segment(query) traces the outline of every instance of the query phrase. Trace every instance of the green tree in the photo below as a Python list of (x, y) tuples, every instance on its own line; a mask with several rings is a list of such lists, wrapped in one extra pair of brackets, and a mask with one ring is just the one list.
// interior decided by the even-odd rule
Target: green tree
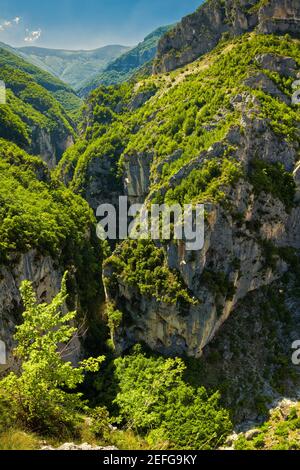
[(232, 428), (231, 422), (227, 410), (221, 408), (219, 404), (219, 392), (209, 395), (204, 387), (194, 388), (183, 381), (183, 374), (186, 368), (183, 361), (178, 358), (146, 357), (138, 346), (133, 355), (115, 359), (116, 373), (120, 390), (115, 401), (119, 407), (121, 420), (130, 428), (147, 437), (149, 444), (153, 446), (158, 445), (167, 440), (170, 448), (183, 449), (212, 449), (221, 445)]
[(78, 328), (71, 325), (75, 318), (76, 312), (64, 313), (64, 308), (67, 297), (66, 281), (67, 273), (63, 277), (61, 290), (50, 304), (38, 304), (31, 282), (23, 281), (20, 291), (25, 308), (23, 315), (23, 323), (17, 327), (15, 338), (17, 345), (14, 354), (20, 365), (18, 372), (12, 372), (0, 382), (0, 395), (4, 395), (9, 400), (12, 413), (17, 421), (27, 428), (43, 433), (55, 434), (64, 430), (74, 430), (80, 413), (85, 406), (81, 393), (76, 392), (77, 386), (83, 382), (86, 372), (97, 372), (104, 357), (90, 358), (81, 362), (78, 367), (74, 368), (71, 363), (63, 360), (62, 355), (62, 350), (67, 349)]

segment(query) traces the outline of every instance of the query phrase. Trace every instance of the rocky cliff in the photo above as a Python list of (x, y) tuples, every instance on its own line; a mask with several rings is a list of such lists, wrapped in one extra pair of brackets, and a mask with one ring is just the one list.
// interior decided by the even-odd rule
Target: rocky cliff
[[(112, 257), (106, 260), (103, 273), (109, 311), (119, 312), (112, 318), (118, 318), (112, 329), (113, 342), (118, 352), (123, 352), (137, 342), (144, 342), (152, 349), (168, 355), (186, 354), (198, 358), (247, 296), (261, 291), (295, 269), (300, 246), (299, 231), (299, 168), (300, 122), (299, 107), (295, 100), (300, 68), (299, 39), (280, 34), (242, 34), (246, 29), (239, 25), (239, 36), (219, 44), (217, 48), (183, 68), (167, 74), (155, 75), (139, 82), (118, 86), (113, 90), (102, 87), (92, 93), (86, 104), (86, 119), (82, 140), (66, 153), (58, 168), (58, 174), (71, 188), (81, 192), (94, 208), (104, 202), (116, 204), (118, 195), (127, 195), (130, 203), (159, 204), (203, 203), (205, 207), (205, 242), (202, 251), (188, 251), (184, 240), (145, 242), (120, 242)], [(250, 19), (261, 18), (261, 11), (279, 3), (240, 2)], [(295, 2), (284, 2), (283, 11), (291, 17), (298, 11)], [(221, 2), (206, 2), (204, 12), (213, 5), (219, 8)], [(294, 35), (293, 20), (290, 25), (288, 31)], [(229, 2), (224, 2), (222, 11), (228, 9)], [(281, 15), (273, 9), (273, 19)], [(215, 28), (215, 22), (210, 19), (210, 27)], [(201, 8), (192, 18), (203, 13)], [(230, 6), (239, 8), (234, 1)]]
[[(152, 296), (143, 293), (149, 282), (147, 268), (132, 281), (127, 273), (138, 268), (138, 264), (122, 255), (122, 247), (106, 264), (104, 272), (107, 299), (123, 312), (123, 321), (114, 332), (114, 343), (120, 353), (136, 342), (144, 342), (154, 350), (170, 355), (185, 354), (196, 357), (201, 356), (204, 348), (215, 336), (223, 324), (248, 294), (271, 284), (289, 270), (300, 247), (299, 177), (299, 144), (298, 109), (295, 115), (295, 133), (289, 137), (273, 127), (270, 116), (265, 115), (263, 99), (275, 101), (279, 117), (282, 109), (294, 109), (291, 99), (291, 93), (281, 91), (280, 80), (297, 81), (298, 65), (292, 57), (272, 53), (256, 54), (250, 61), (249, 75), (243, 77), (242, 84), (243, 91), (233, 93), (229, 99), (230, 112), (222, 109), (221, 113), (238, 116), (236, 123), (231, 124), (223, 137), (193, 158), (183, 159), (183, 152), (179, 150), (159, 162), (154, 152), (132, 153), (124, 157), (124, 188), (132, 202), (145, 200), (145, 206), (153, 202), (174, 201), (174, 194), (182, 202), (185, 192), (189, 194), (190, 186), (208, 169), (211, 162), (217, 161), (219, 166), (228, 158), (240, 168), (241, 173), (229, 182), (220, 174), (223, 201), (216, 203), (213, 193), (202, 196), (206, 211), (205, 240), (204, 248), (200, 251), (192, 252), (187, 250), (184, 241), (156, 242), (157, 248), (163, 248), (167, 269), (179, 274), (185, 288), (196, 302), (186, 304), (171, 298), (167, 301), (157, 297), (154, 288)], [(177, 165), (166, 184), (161, 184), (168, 166)], [(209, 136), (213, 132), (215, 116), (207, 127)], [(274, 83), (270, 74), (276, 74), (282, 78)], [(274, 188), (281, 185), (280, 180), (285, 180), (281, 193)], [(270, 180), (264, 178), (268, 173)]]
[(0, 369), (2, 371), (13, 366), (13, 360), (11, 352), (14, 345), (12, 340), (15, 330), (15, 326), (21, 321), (22, 303), (19, 290), (20, 285), (23, 280), (27, 280), (32, 281), (40, 302), (49, 302), (59, 291), (63, 275), (50, 256), (40, 256), (36, 250), (32, 250), (26, 254), (14, 255), (10, 256), (9, 266), (1, 266), (0, 271), (1, 275), (0, 288), (0, 297), (1, 301), (0, 314), (0, 338), (6, 345), (8, 357), (7, 358), (7, 364)]
[[(21, 314), (24, 308), (21, 301), (19, 290), (22, 280), (28, 280), (32, 282), (40, 302), (49, 302), (59, 292), (62, 277), (65, 271), (69, 271), (68, 285), (70, 294), (67, 307), (78, 310), (77, 322), (81, 325), (98, 314), (101, 302), (100, 249), (94, 233), (94, 225), (95, 221), (87, 203), (53, 179), (45, 163), (39, 158), (30, 156), (15, 145), (0, 138), (0, 161), (1, 175), (0, 196), (2, 209), (0, 216), (0, 338), (6, 345), (8, 357), (7, 367), (14, 365), (12, 355), (14, 328), (21, 320)], [(75, 361), (83, 351), (77, 337), (68, 353), (68, 358)]]
[(222, 38), (229, 38), (255, 30), (259, 33), (266, 34), (284, 34), (288, 33), (296, 37), (300, 36), (300, 6), (298, 0), (208, 0), (193, 14), (186, 17), (172, 30), (161, 39), (158, 46), (157, 59), (154, 68), (155, 73), (167, 72), (187, 64), (213, 49)]

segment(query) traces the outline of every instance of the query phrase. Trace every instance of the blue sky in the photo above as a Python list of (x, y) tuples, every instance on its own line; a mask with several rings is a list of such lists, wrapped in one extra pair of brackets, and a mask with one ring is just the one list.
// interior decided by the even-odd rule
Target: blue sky
[(0, 0), (0, 41), (15, 46), (34, 45), (42, 47), (73, 49), (92, 49), (108, 44), (115, 44), (134, 45), (141, 40), (156, 27), (178, 21), (181, 17), (192, 12), (201, 4), (203, 0), (88, 0), (84, 1), (74, 0)]

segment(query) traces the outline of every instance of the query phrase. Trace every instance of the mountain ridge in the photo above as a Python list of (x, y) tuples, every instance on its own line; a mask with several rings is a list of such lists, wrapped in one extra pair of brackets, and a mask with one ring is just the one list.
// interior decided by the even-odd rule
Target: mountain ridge
[(144, 66), (153, 60), (156, 54), (158, 41), (173, 25), (168, 26), (163, 26), (158, 28), (146, 36), (143, 41), (133, 48), (109, 64), (104, 71), (99, 74), (95, 75), (92, 79), (87, 81), (79, 91), (79, 95), (84, 97), (85, 96), (94, 89), (101, 85), (108, 85), (121, 83), (130, 79)]
[(105, 68), (110, 62), (118, 57), (122, 54), (130, 49), (129, 47), (120, 45), (109, 45), (91, 50), (73, 50), (40, 48), (35, 46), (20, 47), (16, 49), (29, 61), (50, 72), (71, 86), (76, 90), (80, 88), (82, 84), (87, 78)]
[(170, 32), (163, 36), (158, 45), (158, 54), (153, 69), (154, 73), (168, 72), (191, 62), (214, 48), (222, 38), (235, 37), (254, 30), (262, 34), (290, 34), (299, 37), (300, 25), (300, 3), (296, 0), (207, 0), (193, 13), (183, 18)]

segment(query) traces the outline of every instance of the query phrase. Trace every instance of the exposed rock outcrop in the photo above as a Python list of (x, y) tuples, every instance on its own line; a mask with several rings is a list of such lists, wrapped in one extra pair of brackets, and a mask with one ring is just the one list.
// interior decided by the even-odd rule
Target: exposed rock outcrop
[(266, 34), (289, 34), (299, 37), (300, 33), (300, 4), (297, 0), (208, 0), (194, 13), (186, 17), (172, 30), (165, 35), (160, 41), (158, 47), (157, 59), (154, 66), (154, 73), (167, 72), (187, 64), (213, 49), (223, 37), (231, 37), (255, 30), (259, 33)]
[(33, 131), (32, 144), (28, 150), (31, 154), (40, 156), (50, 169), (54, 169), (61, 158), (63, 154), (68, 148), (74, 144), (74, 139), (72, 135), (65, 130), (62, 130), (62, 135), (58, 135), (55, 133), (51, 133), (48, 131), (37, 126)]
[(146, 197), (149, 192), (150, 187), (151, 167), (153, 160), (153, 153), (138, 153), (135, 158), (129, 157), (125, 157), (124, 160), (124, 181), (123, 181), (125, 192), (129, 199), (132, 204), (137, 203), (143, 203)]
[(87, 443), (80, 444), (70, 443), (66, 443), (57, 448), (52, 447), (54, 446), (47, 446), (49, 445), (42, 446), (41, 450), (44, 451), (107, 451), (105, 452), (111, 451), (115, 451), (119, 449), (117, 447), (111, 446), (104, 447), (92, 445)]
[[(247, 294), (270, 284), (281, 277), (289, 268), (284, 256), (285, 248), (300, 250), (300, 214), (299, 199), (297, 195), (290, 209), (272, 194), (265, 192), (257, 193), (247, 177), (239, 180), (238, 184), (225, 188), (228, 200), (227, 206), (206, 204), (205, 246), (201, 251), (190, 252), (183, 241), (166, 243), (164, 247), (169, 268), (179, 272), (188, 290), (198, 301), (197, 305), (184, 306), (177, 304), (169, 304), (141, 295), (137, 288), (128, 285), (119, 279), (118, 284), (107, 290), (107, 296), (124, 314), (124, 321), (115, 332), (114, 343), (120, 353), (136, 342), (144, 342), (154, 350), (170, 355), (183, 354), (199, 357), (207, 344), (215, 337), (216, 333)], [(232, 126), (224, 140), (216, 144), (196, 158), (183, 165), (170, 179), (167, 189), (178, 186), (194, 169), (201, 168), (205, 161), (224, 155), (230, 146), (236, 148), (232, 157), (240, 162), (246, 175), (251, 175), (253, 162), (258, 158), (267, 164), (281, 164), (287, 172), (294, 172), (295, 183), (299, 186), (298, 175), (298, 159), (299, 145), (297, 139), (291, 142), (278, 136), (270, 126), (268, 120), (261, 118), (259, 101), (249, 93), (245, 93), (234, 98), (232, 105), (242, 110), (240, 126)], [(150, 187), (151, 165), (152, 157), (144, 154), (128, 160), (125, 166), (127, 192), (133, 202), (138, 199), (142, 201)], [(276, 88), (274, 83), (262, 73), (246, 81), (247, 87), (262, 89), (267, 93), (286, 104), (291, 104), (289, 98)], [(296, 66), (289, 58), (265, 57), (260, 58), (269, 69), (289, 69), (293, 76)], [(113, 273), (108, 265), (103, 273), (109, 280)], [(146, 197), (145, 204), (151, 203), (153, 192)], [(160, 169), (156, 169), (158, 179)]]
[[(15, 332), (15, 327), (20, 321), (23, 308), (19, 288), (22, 281), (27, 280), (31, 281), (36, 292), (39, 302), (50, 302), (57, 293), (59, 292), (63, 273), (61, 269), (50, 256), (42, 256), (36, 250), (32, 250), (26, 254), (11, 255), (8, 265), (2, 265), (0, 268), (0, 339), (6, 344), (7, 360), (7, 364), (0, 366), (0, 373), (10, 368), (14, 368), (14, 360), (11, 354), (14, 345), (13, 336)], [(71, 345), (68, 349), (68, 359), (75, 363), (83, 352), (78, 338), (74, 338)]]

